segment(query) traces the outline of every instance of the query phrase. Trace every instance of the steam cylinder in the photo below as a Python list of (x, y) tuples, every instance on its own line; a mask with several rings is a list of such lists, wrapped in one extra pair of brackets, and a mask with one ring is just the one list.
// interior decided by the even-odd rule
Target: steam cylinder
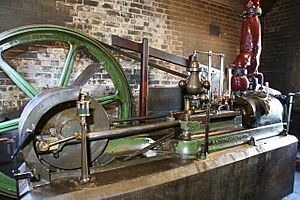
[(242, 113), (242, 123), (244, 127), (249, 128), (254, 128), (260, 126), (268, 125), (282, 122), (283, 111), (283, 107), (279, 100), (274, 97), (270, 96), (266, 97), (262, 97), (258, 95), (255, 95), (251, 96), (243, 96), (237, 99), (234, 105), (235, 110), (240, 110)]

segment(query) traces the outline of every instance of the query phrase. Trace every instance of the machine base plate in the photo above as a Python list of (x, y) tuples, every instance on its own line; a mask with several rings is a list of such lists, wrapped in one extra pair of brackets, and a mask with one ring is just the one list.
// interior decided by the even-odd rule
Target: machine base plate
[(280, 199), (289, 194), (293, 191), (294, 176), (295, 170), (295, 158), (297, 150), (297, 139), (293, 136), (288, 136), (277, 136), (257, 141), (256, 146), (244, 145), (209, 154), (208, 160), (190, 160), (186, 161), (175, 158), (169, 158), (103, 172), (92, 174), (92, 182), (86, 185), (82, 185), (78, 184), (77, 178), (56, 180), (50, 184), (36, 188), (22, 198), (27, 199), (59, 199), (63, 200), (70, 199), (265, 199)]

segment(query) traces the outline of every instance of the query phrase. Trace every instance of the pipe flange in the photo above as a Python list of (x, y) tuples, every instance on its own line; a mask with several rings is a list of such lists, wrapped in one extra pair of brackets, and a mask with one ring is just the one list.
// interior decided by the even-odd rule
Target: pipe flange
[(232, 75), (236, 76), (240, 76), (248, 74), (247, 73), (247, 69), (243, 68), (232, 68)]
[(247, 8), (243, 13), (243, 16), (246, 17), (250, 15), (254, 15), (259, 16), (262, 14), (262, 9), (259, 7), (249, 7), (251, 8)]
[(200, 72), (200, 68), (198, 67), (190, 67), (186, 70), (189, 72)]

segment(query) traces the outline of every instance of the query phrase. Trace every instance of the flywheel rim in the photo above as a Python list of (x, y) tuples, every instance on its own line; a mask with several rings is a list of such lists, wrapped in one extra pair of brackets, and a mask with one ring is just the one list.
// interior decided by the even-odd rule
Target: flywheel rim
[[(67, 43), (69, 46), (69, 50), (66, 59), (66, 63), (68, 58), (72, 59), (67, 62), (74, 62), (74, 52), (76, 56), (76, 50), (83, 47), (87, 49), (89, 53), (93, 55), (96, 59), (100, 61), (105, 70), (108, 72), (117, 91), (115, 95), (103, 97), (98, 100), (99, 103), (107, 104), (115, 101), (119, 101), (121, 105), (121, 110), (118, 115), (123, 118), (131, 117), (132, 101), (132, 96), (129, 84), (122, 68), (112, 55), (105, 48), (100, 41), (90, 37), (85, 34), (65, 27), (53, 25), (31, 25), (29, 26), (25, 26), (7, 31), (0, 34), (0, 67), (19, 88), (30, 98), (32, 98), (38, 94), (37, 90), (33, 87), (16, 71), (7, 63), (3, 57), (5, 51), (17, 46), (32, 42), (47, 41), (57, 41)], [(0, 123), (0, 133), (17, 128), (19, 121), (17, 118), (9, 121)], [(58, 86), (67, 86), (70, 76), (70, 72), (74, 63), (70, 63), (71, 68), (66, 64), (65, 64), (62, 72), (65, 78), (60, 78)]]

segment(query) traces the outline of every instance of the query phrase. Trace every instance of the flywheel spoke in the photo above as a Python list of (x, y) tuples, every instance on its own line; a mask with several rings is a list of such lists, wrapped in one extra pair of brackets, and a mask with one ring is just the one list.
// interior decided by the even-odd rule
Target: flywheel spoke
[(58, 85), (61, 86), (67, 86), (72, 73), (73, 67), (75, 61), (76, 51), (78, 47), (78, 45), (74, 44), (68, 44), (70, 45), (69, 47), (68, 54), (67, 54), (65, 63), (63, 69)]
[(0, 133), (3, 133), (7, 131), (13, 130), (17, 128), (18, 128), (19, 118), (18, 118), (16, 119), (15, 119), (3, 122), (0, 123)]
[(0, 56), (0, 67), (6, 74), (16, 85), (16, 86), (20, 88), (20, 90), (24, 92), (29, 98), (33, 98), (38, 92), (31, 84), (24, 79), (24, 77), (15, 70)]
[(96, 101), (102, 105), (102, 106), (105, 105), (106, 105), (113, 102), (119, 101), (119, 99), (118, 95), (112, 95), (108, 96), (96, 98)]

